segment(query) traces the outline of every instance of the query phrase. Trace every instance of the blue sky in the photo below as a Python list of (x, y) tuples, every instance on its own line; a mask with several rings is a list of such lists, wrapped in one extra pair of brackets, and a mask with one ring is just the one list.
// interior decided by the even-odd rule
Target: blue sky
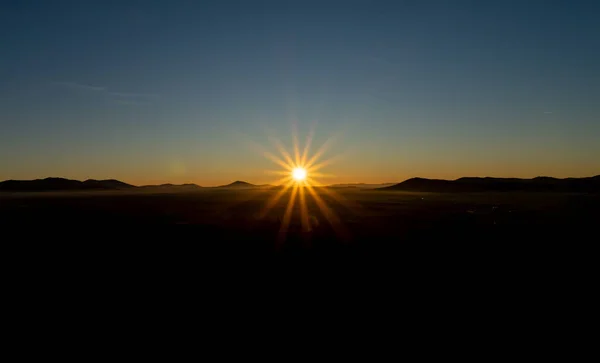
[(132, 183), (185, 182), (212, 185), (239, 179), (260, 183), (273, 179), (264, 170), (279, 169), (250, 145), (258, 144), (272, 150), (268, 134), (278, 135), (291, 150), (292, 125), (296, 125), (301, 142), (314, 122), (316, 147), (335, 134), (338, 138), (325, 157), (342, 156), (326, 172), (336, 176), (331, 182), (394, 182), (415, 176), (445, 178), (466, 176), (587, 176), (600, 174), (600, 117), (600, 27), (597, 20), (600, 3), (591, 1), (79, 1), (3, 1), (0, 13), (0, 179), (27, 179), (54, 176), (76, 178), (118, 178)]

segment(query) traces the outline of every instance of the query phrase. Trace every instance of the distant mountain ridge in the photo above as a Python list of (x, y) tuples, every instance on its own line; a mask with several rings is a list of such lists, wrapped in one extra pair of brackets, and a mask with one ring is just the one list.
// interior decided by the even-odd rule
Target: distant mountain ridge
[(431, 179), (419, 178), (412, 178), (400, 183), (387, 187), (375, 189), (378, 190), (394, 190), (428, 192), (476, 192), (509, 191), (550, 192), (600, 192), (600, 175), (596, 176), (583, 178), (569, 178), (561, 179), (543, 176), (530, 179), (508, 178), (478, 177), (465, 177), (454, 180)]
[[(600, 193), (600, 175), (582, 178), (567, 178), (561, 179), (543, 176), (530, 179), (508, 178), (478, 177), (465, 177), (454, 180), (430, 179), (416, 177), (393, 185), (383, 187), (373, 184), (354, 183), (350, 184), (337, 184), (330, 187), (382, 190), (416, 191), (421, 192), (473, 192), (506, 191), (553, 192), (571, 192)], [(82, 181), (53, 177), (48, 178), (31, 180), (8, 180), (0, 182), (0, 192), (69, 191), (102, 190), (129, 190), (168, 191), (191, 191), (205, 189), (195, 184), (184, 184), (178, 185), (170, 184), (135, 186), (115, 179), (99, 180), (90, 179)], [(233, 189), (278, 188), (271, 185), (257, 185), (239, 180), (229, 184), (220, 186), (214, 188)]]
[(134, 186), (114, 179), (100, 180), (89, 179), (84, 181), (73, 180), (62, 178), (50, 177), (45, 179), (25, 180), (7, 180), (0, 183), (0, 191), (37, 191), (82, 190), (115, 190), (137, 188)]
[(217, 188), (237, 188), (241, 189), (260, 188), (269, 188), (274, 186), (266, 184), (262, 185), (257, 185), (249, 183), (244, 181), (238, 181), (240, 180), (236, 181), (233, 181), (235, 182), (229, 184), (216, 187)]
[[(132, 190), (149, 191), (170, 192), (183, 191), (185, 192), (199, 190), (204, 188), (198, 185), (190, 183), (184, 184), (171, 184), (149, 185), (137, 186), (125, 183), (115, 179), (99, 180), (89, 179), (84, 181), (74, 180), (64, 178), (50, 177), (45, 179), (25, 180), (8, 180), (0, 182), (0, 191), (17, 192), (61, 191), (109, 190)], [(214, 187), (214, 188), (247, 189), (273, 187), (270, 185), (256, 185), (246, 182), (238, 180), (226, 185)]]
[(219, 188), (249, 188), (254, 187), (256, 186), (247, 182), (241, 181), (238, 180), (226, 185), (219, 186)]
[(137, 187), (144, 190), (159, 191), (190, 191), (195, 190), (202, 189), (202, 187), (196, 184), (191, 183), (181, 184), (176, 184), (166, 183), (168, 184), (152, 185), (145, 185)]
[(342, 184), (335, 184), (329, 185), (326, 187), (333, 188), (350, 188), (367, 189), (371, 189), (382, 188), (394, 185), (397, 183), (380, 183), (376, 184), (364, 183), (344, 183)]

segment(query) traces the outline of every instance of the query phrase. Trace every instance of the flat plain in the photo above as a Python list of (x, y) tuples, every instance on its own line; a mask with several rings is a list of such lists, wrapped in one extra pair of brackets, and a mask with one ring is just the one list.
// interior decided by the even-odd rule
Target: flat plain
[[(17, 228), (22, 235), (44, 231), (47, 238), (88, 238), (113, 231), (115, 238), (157, 238), (242, 246), (247, 249), (282, 251), (330, 251), (341, 249), (368, 251), (387, 251), (404, 243), (421, 242), (478, 242), (501, 241), (507, 243), (550, 242), (556, 238), (582, 238), (600, 222), (600, 195), (593, 194), (501, 192), (491, 193), (428, 193), (364, 190), (353, 188), (314, 188), (316, 199), (307, 191), (296, 194), (295, 203), (290, 206), (292, 191), (283, 192), (278, 189), (220, 189), (207, 188), (194, 192), (95, 191), (73, 192), (0, 193), (0, 224), (4, 231)], [(172, 233), (162, 233), (168, 228)]]

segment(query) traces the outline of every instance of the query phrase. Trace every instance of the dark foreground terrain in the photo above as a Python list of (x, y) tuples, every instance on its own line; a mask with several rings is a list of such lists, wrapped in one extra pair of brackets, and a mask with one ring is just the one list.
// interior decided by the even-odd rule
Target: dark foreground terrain
[(308, 191), (304, 197), (306, 208), (302, 207), (300, 194), (289, 214), (289, 225), (285, 228), (286, 210), (292, 193), (288, 191), (270, 208), (266, 208), (279, 189), (253, 190), (206, 189), (192, 192), (164, 193), (133, 191), (120, 191), (13, 193), (0, 193), (0, 225), (9, 239), (32, 237), (49, 241), (91, 241), (109, 239), (104, 241), (151, 242), (157, 240), (201, 244), (205, 246), (225, 246), (255, 251), (303, 251), (320, 252), (345, 251), (390, 251), (414, 242), (449, 243), (473, 242), (487, 244), (492, 242), (530, 244), (534, 243), (551, 244), (559, 239), (565, 242), (593, 238), (589, 234), (600, 222), (600, 195), (589, 194), (503, 192), (493, 193), (422, 193), (361, 190), (349, 189), (316, 189), (326, 208), (320, 208)]
[[(207, 189), (191, 192), (104, 191), (0, 193), (0, 226), (4, 280), (16, 286), (14, 296), (35, 296), (26, 300), (31, 304), (58, 296), (72, 296), (75, 301), (100, 301), (100, 290), (112, 296), (147, 296), (149, 301), (165, 301), (177, 296), (178, 302), (189, 301), (204, 305), (210, 298), (237, 295), (229, 301), (232, 312), (257, 297), (280, 293), (287, 286), (294, 300), (312, 295), (310, 304), (320, 305), (325, 296), (338, 296), (342, 290), (357, 295), (342, 303), (372, 301), (409, 301), (433, 311), (470, 296), (467, 306), (473, 302), (496, 302), (504, 312), (507, 306), (521, 306), (526, 296), (549, 296), (538, 303), (545, 304), (560, 290), (560, 296), (573, 296), (589, 290), (591, 276), (597, 273), (596, 255), (592, 251), (597, 239), (600, 216), (600, 195), (586, 194), (542, 193), (422, 193), (363, 190), (348, 188), (321, 190), (317, 193), (327, 206), (324, 213), (311, 196), (305, 195), (307, 216), (302, 223), (303, 208), (297, 202), (290, 211), (288, 228), (284, 228), (289, 191), (265, 214), (264, 208), (279, 189)], [(318, 295), (300, 293), (317, 287)], [(271, 302), (278, 304), (279, 295)]]

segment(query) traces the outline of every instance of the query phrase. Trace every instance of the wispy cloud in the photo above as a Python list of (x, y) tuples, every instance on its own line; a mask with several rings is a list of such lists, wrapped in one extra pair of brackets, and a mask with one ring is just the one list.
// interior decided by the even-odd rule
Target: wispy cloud
[(92, 85), (76, 83), (74, 82), (54, 82), (54, 84), (60, 85), (65, 87), (77, 89), (91, 91), (106, 91), (106, 88), (104, 87)]
[(154, 94), (136, 93), (113, 92), (112, 92), (107, 92), (111, 95), (119, 97), (128, 98), (158, 98), (158, 95)]
[(143, 102), (142, 100), (148, 101), (152, 99), (156, 99), (160, 97), (155, 94), (142, 93), (124, 92), (111, 91), (107, 87), (94, 85), (84, 84), (73, 82), (54, 82), (54, 84), (73, 89), (103, 93), (104, 94), (115, 97), (115, 102), (120, 104), (135, 105), (141, 105), (148, 104), (148, 102)]
[(147, 105), (148, 103), (149, 102), (144, 102), (129, 100), (123, 100), (119, 99), (115, 101), (118, 104), (123, 105), (138, 106)]

